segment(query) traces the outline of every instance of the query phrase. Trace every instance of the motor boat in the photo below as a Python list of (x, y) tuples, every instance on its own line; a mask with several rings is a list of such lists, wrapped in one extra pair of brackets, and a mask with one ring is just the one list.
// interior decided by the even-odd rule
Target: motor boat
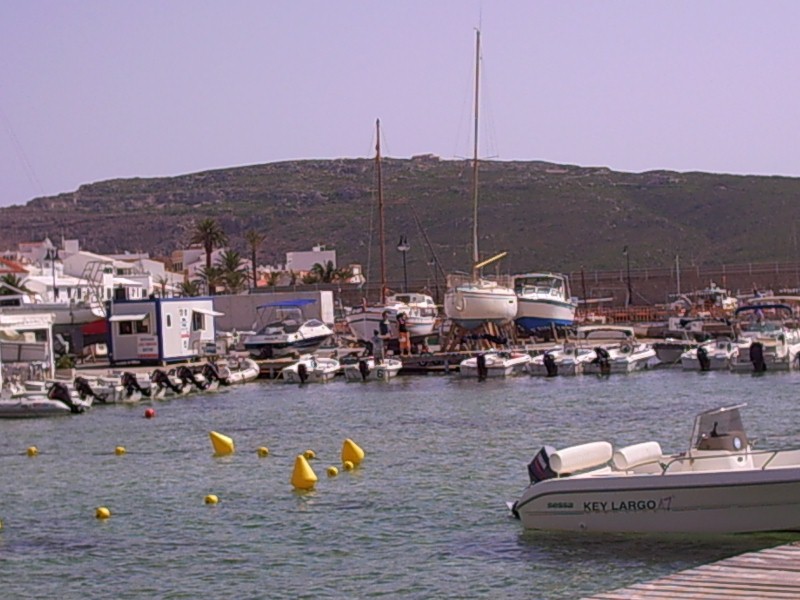
[(193, 391), (194, 387), (177, 376), (176, 372), (173, 369), (168, 372), (161, 369), (155, 369), (150, 375), (151, 383), (151, 397), (155, 399), (162, 400), (168, 398), (186, 395)]
[(593, 349), (580, 347), (572, 343), (566, 343), (550, 349), (536, 356), (532, 357), (526, 368), (529, 374), (537, 376), (576, 375), (584, 374), (584, 365), (597, 357)]
[(577, 330), (577, 336), (584, 347), (590, 344), (594, 347), (595, 356), (584, 364), (584, 374), (599, 374), (628, 373), (649, 368), (656, 356), (655, 351), (651, 345), (637, 341), (632, 327), (607, 325), (580, 326)]
[(530, 484), (517, 501), (508, 505), (514, 516), (520, 519), (524, 529), (583, 532), (679, 533), (732, 533), (800, 530), (800, 449), (756, 450), (742, 423), (740, 411), (744, 404), (705, 411), (696, 416), (688, 451), (665, 455), (657, 441), (647, 441), (614, 450), (609, 442), (599, 441), (557, 450), (545, 445), (528, 466)]
[(520, 328), (529, 333), (545, 328), (549, 329), (553, 326), (565, 327), (572, 326), (574, 322), (577, 302), (571, 298), (568, 276), (558, 273), (528, 273), (512, 276), (512, 286), (517, 296), (517, 311), (515, 322)]
[(318, 357), (312, 354), (306, 354), (301, 356), (297, 362), (284, 368), (280, 371), (280, 375), (285, 382), (290, 383), (323, 383), (331, 380), (337, 375), (341, 368), (340, 362), (336, 359), (332, 358)]
[(685, 370), (705, 371), (716, 370), (729, 370), (731, 363), (739, 354), (739, 346), (734, 343), (730, 338), (724, 337), (703, 343), (698, 346), (683, 353), (680, 358), (681, 367)]
[(287, 356), (295, 354), (312, 352), (316, 350), (333, 335), (333, 330), (319, 319), (304, 319), (302, 308), (314, 302), (314, 299), (297, 299), (269, 303), (258, 306), (259, 322), (267, 323), (243, 339), (244, 346), (254, 358), (269, 358)]
[(449, 286), (444, 298), (444, 311), (448, 318), (454, 323), (467, 330), (473, 330), (487, 323), (499, 325), (510, 323), (517, 314), (517, 297), (512, 289), (499, 284), (493, 281), (479, 278), (457, 281), (458, 275), (449, 275), (448, 280)]
[(395, 377), (403, 366), (400, 360), (392, 358), (386, 358), (382, 361), (376, 363), (375, 359), (370, 356), (353, 359), (346, 359), (342, 361), (342, 370), (345, 376), (346, 381), (351, 382), (363, 382), (376, 380), (385, 381)]
[(362, 342), (369, 342), (373, 336), (374, 331), (378, 331), (385, 314), (389, 322), (388, 340), (397, 340), (399, 336), (397, 317), (401, 313), (405, 315), (407, 328), (411, 342), (419, 341), (432, 334), (437, 316), (437, 308), (431, 296), (420, 293), (401, 293), (388, 296), (384, 303), (372, 306), (362, 306), (354, 308), (345, 318), (348, 327), (355, 339)]
[(738, 355), (731, 360), (731, 370), (738, 372), (758, 372), (780, 370), (789, 370), (798, 368), (798, 357), (800, 353), (800, 330), (794, 321), (792, 308), (788, 304), (763, 302), (744, 306), (737, 309), (735, 314), (740, 333), (736, 340)]
[(500, 351), (487, 351), (463, 360), (459, 363), (459, 374), (463, 377), (483, 378), (487, 377), (492, 378), (507, 377), (523, 373), (527, 364), (531, 362), (531, 357), (528, 353)]
[(219, 366), (220, 377), (229, 384), (237, 384), (250, 382), (258, 378), (260, 374), (260, 368), (257, 362), (248, 357), (237, 360), (229, 360), (222, 362)]
[(0, 418), (29, 418), (81, 414), (92, 406), (91, 400), (80, 400), (65, 382), (51, 382), (45, 394), (27, 391), (12, 396), (6, 388), (0, 396)]

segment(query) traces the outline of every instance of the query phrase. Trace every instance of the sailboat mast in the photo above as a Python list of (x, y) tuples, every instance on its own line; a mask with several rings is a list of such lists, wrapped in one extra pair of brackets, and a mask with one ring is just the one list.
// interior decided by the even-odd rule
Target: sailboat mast
[(384, 211), (382, 177), (381, 164), (380, 135), (380, 120), (376, 119), (376, 133), (377, 137), (376, 146), (376, 166), (377, 186), (378, 200), (379, 222), (380, 263), (381, 275), (381, 280), (380, 301), (385, 304), (387, 283), (385, 245), (385, 234)]
[(475, 78), (474, 92), (475, 90), (474, 105), (474, 128), (473, 151), (473, 180), (472, 184), (473, 200), (473, 264), (477, 264), (479, 260), (478, 237), (478, 149), (479, 117), (479, 92), (480, 70), (480, 30), (476, 30), (476, 37)]

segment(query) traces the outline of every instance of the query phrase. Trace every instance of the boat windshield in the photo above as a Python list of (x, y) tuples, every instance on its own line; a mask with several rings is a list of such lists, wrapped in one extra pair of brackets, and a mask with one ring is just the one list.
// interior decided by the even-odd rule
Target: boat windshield
[(552, 276), (537, 276), (535, 277), (519, 277), (515, 278), (514, 285), (515, 291), (519, 294), (548, 294), (557, 292), (561, 290), (563, 286), (563, 280)]
[(706, 449), (709, 439), (722, 438), (735, 434), (746, 441), (745, 429), (741, 419), (739, 409), (747, 405), (741, 404), (733, 406), (718, 408), (701, 413), (696, 416), (692, 437), (691, 449)]

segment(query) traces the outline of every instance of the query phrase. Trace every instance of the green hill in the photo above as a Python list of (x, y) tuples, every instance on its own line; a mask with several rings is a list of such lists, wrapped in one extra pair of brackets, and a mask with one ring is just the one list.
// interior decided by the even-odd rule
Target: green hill
[[(792, 260), (797, 257), (797, 223), (800, 218), (800, 179), (795, 178), (656, 171), (637, 174), (540, 162), (485, 162), (480, 163), (479, 245), (483, 258), (507, 249), (509, 257), (500, 263), (502, 271), (602, 269), (621, 267), (623, 246), (629, 246), (632, 267), (669, 266), (677, 253), (689, 265)], [(34, 199), (26, 205), (1, 209), (0, 249), (13, 248), (17, 242), (44, 239), (79, 238), (84, 248), (99, 252), (145, 251), (161, 256), (185, 244), (196, 219), (212, 217), (218, 220), (237, 248), (244, 249), (243, 231), (259, 228), (269, 236), (260, 254), (260, 262), (282, 262), (286, 251), (306, 250), (318, 242), (337, 249), (340, 264), (355, 262), (378, 265), (375, 161), (367, 159), (295, 161), (217, 170), (168, 178), (113, 180), (83, 185), (76, 192)], [(388, 267), (396, 274), (402, 260), (395, 248), (400, 235), (406, 235), (413, 246), (408, 256), (409, 277), (426, 276), (434, 253), (445, 271), (469, 269), (471, 261), (471, 170), (469, 161), (445, 161), (429, 155), (410, 159), (383, 159)]]

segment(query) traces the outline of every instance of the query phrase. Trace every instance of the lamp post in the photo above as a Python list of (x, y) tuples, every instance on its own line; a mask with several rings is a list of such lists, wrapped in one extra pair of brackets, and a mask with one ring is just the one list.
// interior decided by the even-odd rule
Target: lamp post
[(632, 305), (633, 303), (632, 289), (630, 271), (630, 259), (628, 251), (628, 246), (626, 245), (623, 250), (623, 254), (626, 258), (626, 271), (627, 283), (628, 301), (626, 305)]
[(52, 247), (47, 249), (46, 258), (50, 261), (52, 277), (52, 292), (53, 302), (57, 301), (56, 297), (57, 291), (56, 279), (55, 266), (55, 261), (58, 257), (58, 248)]
[(399, 241), (397, 246), (397, 250), (401, 253), (402, 257), (404, 280), (404, 286), (403, 291), (407, 293), (408, 289), (407, 269), (406, 254), (411, 248), (406, 236), (402, 235)]

